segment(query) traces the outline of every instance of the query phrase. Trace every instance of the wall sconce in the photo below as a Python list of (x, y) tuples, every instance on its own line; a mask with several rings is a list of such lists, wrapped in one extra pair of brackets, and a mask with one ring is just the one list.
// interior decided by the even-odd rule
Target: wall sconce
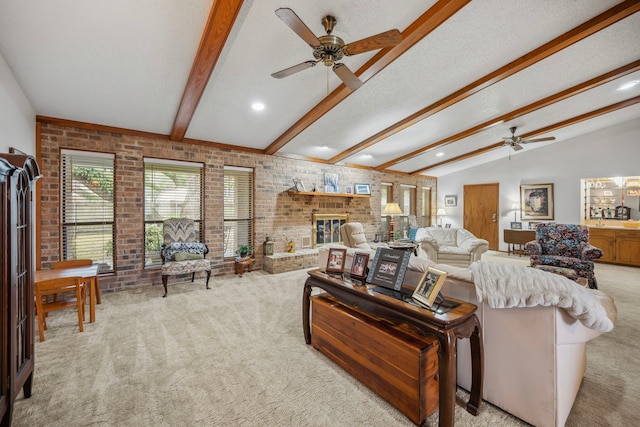
[(389, 241), (395, 240), (394, 233), (394, 223), (393, 221), (394, 215), (402, 215), (403, 213), (398, 204), (399, 203), (386, 203), (383, 213), (390, 216), (389, 233)]
[(441, 208), (437, 210), (437, 216), (439, 220), (439, 226), (442, 227), (442, 223), (443, 217), (444, 215), (445, 217), (446, 213), (445, 209)]

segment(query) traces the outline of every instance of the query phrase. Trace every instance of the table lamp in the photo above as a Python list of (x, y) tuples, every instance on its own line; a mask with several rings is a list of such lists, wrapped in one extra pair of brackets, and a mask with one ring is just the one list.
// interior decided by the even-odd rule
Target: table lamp
[(442, 227), (442, 217), (446, 215), (446, 211), (442, 208), (441, 208), (437, 210), (437, 216), (439, 220), (440, 224), (440, 227)]
[(517, 212), (520, 208), (520, 205), (517, 203), (512, 203), (511, 207), (514, 212), (514, 222), (517, 222)]
[(394, 224), (393, 219), (394, 215), (402, 215), (403, 213), (399, 207), (398, 203), (386, 203), (383, 213), (390, 216), (389, 231), (389, 240), (391, 241), (395, 240), (394, 237)]

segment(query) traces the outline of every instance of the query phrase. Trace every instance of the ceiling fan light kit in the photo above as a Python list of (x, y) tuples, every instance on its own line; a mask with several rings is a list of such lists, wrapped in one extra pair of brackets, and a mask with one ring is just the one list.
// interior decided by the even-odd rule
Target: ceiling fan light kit
[(364, 85), (358, 78), (345, 64), (337, 62), (345, 56), (349, 56), (396, 45), (402, 41), (402, 35), (397, 29), (384, 32), (355, 42), (347, 45), (341, 38), (331, 34), (337, 22), (336, 18), (330, 15), (323, 17), (321, 21), (327, 34), (317, 38), (301, 19), (290, 8), (280, 8), (275, 11), (276, 15), (300, 37), (313, 48), (313, 56), (316, 61), (307, 61), (271, 74), (275, 78), (284, 78), (303, 70), (314, 66), (319, 62), (332, 69), (348, 88), (354, 91)]

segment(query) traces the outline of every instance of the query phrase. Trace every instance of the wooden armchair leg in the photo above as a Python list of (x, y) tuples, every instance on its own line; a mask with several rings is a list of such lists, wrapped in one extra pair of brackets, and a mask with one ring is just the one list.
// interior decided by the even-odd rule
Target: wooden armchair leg
[(194, 282), (195, 276), (195, 272), (193, 272), (192, 275), (192, 282)]
[(211, 275), (211, 271), (209, 270), (207, 270), (206, 273), (207, 276), (206, 281), (206, 289), (210, 289), (209, 284), (209, 280)]
[(164, 292), (165, 290), (163, 297), (166, 297), (167, 295), (168, 290), (167, 289), (167, 282), (168, 276), (166, 275), (162, 275), (162, 281), (164, 288)]

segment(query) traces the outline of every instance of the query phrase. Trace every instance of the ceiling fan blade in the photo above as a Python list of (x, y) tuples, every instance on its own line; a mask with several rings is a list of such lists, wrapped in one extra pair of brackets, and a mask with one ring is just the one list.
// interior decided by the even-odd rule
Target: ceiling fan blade
[(318, 63), (315, 61), (307, 61), (293, 66), (271, 74), (272, 77), (280, 79), (312, 67)]
[(529, 139), (520, 141), (523, 143), (530, 143), (535, 142), (550, 141), (555, 140), (555, 137), (544, 137), (546, 138)]
[(398, 45), (402, 40), (402, 34), (396, 29), (394, 29), (347, 44), (341, 49), (346, 56), (355, 55), (378, 49)]
[(353, 72), (345, 65), (341, 63), (337, 63), (333, 65), (333, 70), (344, 83), (348, 88), (354, 91), (361, 87), (363, 84)]
[(315, 48), (321, 46), (321, 43), (311, 30), (304, 23), (290, 8), (280, 8), (275, 11), (276, 15), (300, 37), (310, 46)]

